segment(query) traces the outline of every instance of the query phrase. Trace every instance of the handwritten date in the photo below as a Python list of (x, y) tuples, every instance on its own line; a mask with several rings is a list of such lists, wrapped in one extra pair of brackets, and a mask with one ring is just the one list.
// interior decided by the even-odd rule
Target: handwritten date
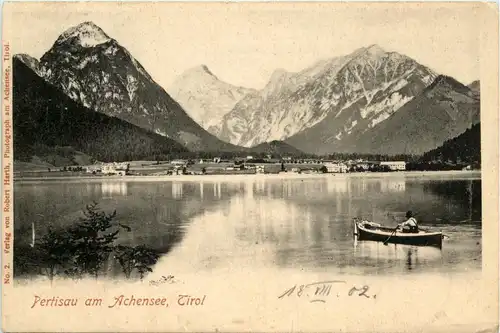
[[(337, 280), (330, 280), (328, 281), (322, 281), (299, 285), (295, 285), (282, 293), (278, 298), (281, 299), (294, 296), (300, 298), (302, 297), (310, 299), (310, 302), (326, 302), (326, 298), (332, 295), (333, 296), (340, 297), (340, 292), (332, 293), (332, 288), (334, 284), (341, 284), (346, 285), (347, 281)], [(359, 287), (353, 286), (347, 291), (347, 296), (357, 296), (365, 298), (371, 298), (376, 299), (376, 294), (372, 295), (368, 294), (369, 286), (365, 285)]]

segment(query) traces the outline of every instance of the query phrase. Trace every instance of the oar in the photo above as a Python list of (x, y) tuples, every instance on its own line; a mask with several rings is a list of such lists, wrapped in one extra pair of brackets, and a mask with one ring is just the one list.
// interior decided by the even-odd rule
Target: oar
[(387, 244), (390, 239), (396, 232), (399, 226), (397, 227), (396, 227), (390, 236), (385, 240), (383, 244), (386, 245), (387, 245)]

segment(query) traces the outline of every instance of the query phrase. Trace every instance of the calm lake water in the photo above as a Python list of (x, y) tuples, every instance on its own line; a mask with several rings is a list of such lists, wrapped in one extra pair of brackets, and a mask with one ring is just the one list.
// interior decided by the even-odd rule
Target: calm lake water
[[(73, 180), (15, 181), (15, 243), (26, 245), (30, 243), (33, 225), (38, 237), (44, 233), (49, 225), (64, 226), (72, 223), (82, 216), (82, 209), (90, 202), (97, 201), (102, 209), (110, 212), (116, 209), (119, 221), (132, 227), (132, 232), (122, 232), (119, 242), (132, 245), (145, 244), (162, 252), (164, 261), (175, 257), (176, 267), (170, 268), (172, 272), (183, 270), (195, 272), (246, 267), (329, 272), (340, 274), (413, 274), (435, 272), (445, 273), (477, 271), (481, 269), (481, 182), (479, 173), (417, 175), (398, 173), (378, 175), (322, 175), (300, 178), (261, 176), (198, 178), (191, 180), (120, 180)], [(391, 226), (403, 221), (405, 212), (410, 209), (414, 212), (422, 227), (443, 231), (447, 236), (442, 249), (364, 242), (354, 242), (352, 217), (360, 217)]]

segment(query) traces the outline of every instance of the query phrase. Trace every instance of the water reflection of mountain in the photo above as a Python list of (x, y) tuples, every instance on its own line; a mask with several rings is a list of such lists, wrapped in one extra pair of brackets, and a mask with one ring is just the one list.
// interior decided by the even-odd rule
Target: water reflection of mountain
[(269, 181), (261, 180), (256, 181), (253, 185), (253, 191), (256, 196), (261, 196), (271, 198), (294, 198), (307, 196), (342, 195), (342, 196), (363, 194), (364, 193), (393, 192), (404, 192), (406, 189), (406, 181), (404, 177), (396, 177), (398, 178), (387, 177), (380, 179), (361, 178), (353, 179), (349, 177), (340, 177), (328, 176), (328, 177), (316, 179), (288, 180)]
[[(197, 215), (212, 209), (239, 193), (243, 192), (242, 185), (237, 183), (205, 182), (165, 182), (159, 183), (107, 182), (99, 183), (76, 183), (66, 184), (57, 182), (38, 185), (15, 184), (15, 209), (16, 231), (31, 229), (31, 222), (35, 222), (36, 231), (42, 233), (49, 224), (55, 227), (63, 227), (82, 217), (82, 210), (88, 202), (97, 201), (101, 209), (110, 212), (116, 209), (118, 217), (121, 221), (129, 224), (134, 231), (126, 237), (129, 241), (136, 237), (141, 237), (141, 242), (147, 233), (155, 237), (165, 231), (163, 226), (170, 226), (185, 223)], [(159, 227), (156, 232), (153, 227), (149, 233), (145, 230), (155, 224)], [(16, 238), (21, 239), (24, 233), (16, 234)]]
[[(406, 179), (402, 174), (388, 177), (372, 178), (340, 177), (328, 176), (323, 178), (311, 179), (258, 180), (248, 185), (245, 193), (256, 200), (267, 198), (280, 200), (284, 199), (295, 204), (300, 207), (311, 206), (316, 213), (331, 213), (330, 208), (335, 209), (337, 214), (349, 220), (353, 217), (361, 217), (373, 220), (383, 224), (391, 225), (403, 221), (406, 210), (412, 210), (417, 214), (417, 218), (426, 225), (481, 220), (481, 183), (477, 180), (436, 180)], [(250, 188), (254, 188), (252, 194), (248, 194)]]
[(401, 246), (388, 246), (375, 242), (359, 242), (354, 246), (351, 221), (338, 217), (344, 215), (349, 208), (337, 207), (329, 213), (298, 205), (292, 202), (283, 200), (262, 200), (247, 202), (242, 199), (235, 198), (231, 203), (227, 217), (235, 228), (236, 236), (241, 243), (239, 247), (244, 248), (265, 263), (285, 267), (306, 267), (310, 269), (320, 269), (334, 266), (340, 272), (346, 272), (358, 271), (377, 273), (383, 272), (388, 270), (400, 272), (418, 270), (432, 266), (438, 267), (441, 263), (441, 253), (439, 249), (429, 248), (417, 249)]
[(188, 224), (194, 218), (208, 211), (216, 209), (240, 191), (239, 185), (217, 182), (169, 182), (167, 183), (152, 183), (147, 185), (138, 183), (131, 186), (130, 192), (133, 192), (135, 198), (134, 202), (127, 201), (127, 207), (123, 209), (127, 216), (125, 222), (129, 222), (135, 225), (133, 236), (126, 241), (135, 244), (147, 244), (165, 253), (181, 240)]
[[(16, 235), (15, 240), (17, 247), (28, 247), (32, 241), (34, 229), (36, 239), (42, 237), (50, 226), (56, 229), (67, 227), (84, 216), (82, 211), (86, 204), (96, 200), (102, 210), (108, 212), (117, 211), (117, 221), (130, 227), (131, 232), (121, 231), (118, 243), (130, 245), (146, 245), (155, 249), (161, 253), (167, 253), (183, 239), (186, 227), (193, 218), (209, 210), (214, 210), (242, 190), (239, 185), (225, 184), (220, 182), (208, 183), (181, 182), (147, 183), (124, 182), (76, 183), (67, 184), (55, 182), (37, 186), (28, 186), (15, 183), (14, 217), (16, 222), (14, 226)], [(209, 188), (214, 190), (203, 190)]]
[[(287, 265), (295, 263), (313, 262), (322, 265), (335, 264), (331, 260), (333, 256), (345, 256), (340, 251), (332, 255), (332, 249), (339, 248), (339, 242), (353, 239), (348, 236), (352, 234), (352, 225), (343, 219), (339, 219), (337, 213), (342, 216), (347, 211), (338, 211), (334, 214), (329, 214), (324, 210), (317, 210), (312, 206), (298, 205), (292, 201), (265, 198), (249, 201), (238, 197), (231, 201), (228, 217), (235, 229), (237, 239), (252, 247), (256, 244), (267, 246), (272, 244), (275, 249), (274, 257), (270, 261), (277, 261), (278, 265)], [(342, 207), (337, 207), (338, 210), (348, 210), (347, 204)]]
[[(389, 225), (399, 222), (399, 217), (404, 218), (404, 209), (410, 207), (417, 211), (424, 221), (430, 221), (432, 216), (455, 216), (461, 218), (468, 216), (466, 210), (458, 204), (446, 204), (446, 198), (424, 191), (421, 182), (407, 182), (403, 179), (366, 179), (352, 180), (340, 179), (321, 179), (316, 183), (298, 180), (286, 181), (281, 184), (272, 182), (254, 185), (254, 194), (233, 198), (224, 217), (228, 219), (227, 223), (235, 228), (236, 236), (249, 253), (260, 256), (259, 248), (264, 248), (268, 256), (267, 260), (279, 266), (320, 268), (325, 267), (335, 267), (341, 271), (357, 270), (361, 267), (367, 272), (372, 271), (381, 272), (385, 269), (396, 270), (400, 272), (424, 269), (439, 269), (443, 259), (439, 250), (431, 248), (416, 249), (399, 246), (396, 250), (377, 243), (363, 242), (355, 249), (353, 248), (352, 217), (358, 215)], [(470, 252), (464, 252), (463, 256), (468, 256)], [(458, 228), (455, 232), (462, 232)]]
[(423, 190), (426, 192), (431, 193), (445, 199), (447, 199), (457, 203), (465, 209), (466, 213), (465, 220), (472, 222), (480, 222), (482, 218), (481, 180), (457, 180), (453, 181), (431, 181), (423, 183)]
[[(311, 179), (288, 179), (252, 178), (221, 182), (208, 181), (125, 182), (125, 187), (118, 182), (98, 183), (48, 183), (38, 186), (15, 184), (14, 206), (16, 241), (29, 246), (33, 220), (37, 235), (44, 234), (48, 225), (63, 227), (69, 225), (82, 216), (82, 208), (95, 199), (106, 212), (116, 210), (118, 221), (131, 227), (132, 231), (121, 233), (120, 243), (132, 245), (144, 244), (166, 254), (165, 258), (188, 263), (192, 261), (202, 269), (213, 267), (237, 267), (241, 265), (265, 265), (311, 269), (328, 269), (334, 267), (339, 272), (402, 271), (439, 268), (441, 261), (466, 262), (468, 256), (477, 256), (481, 230), (469, 225), (474, 232), (463, 233), (463, 227), (453, 225), (453, 230), (447, 230), (462, 248), (455, 247), (448, 257), (435, 257), (425, 251), (392, 253), (390, 248), (364, 244), (354, 247), (352, 217), (360, 216), (384, 224), (395, 225), (409, 207), (418, 213), (419, 221), (433, 221), (437, 216), (458, 221), (465, 220), (474, 212), (468, 208), (479, 205), (476, 196), (480, 199), (480, 183), (449, 185), (460, 181), (430, 181), (399, 178), (394, 176), (374, 178), (328, 176)], [(455, 193), (468, 189), (472, 203)], [(458, 237), (461, 232), (466, 239), (472, 239), (469, 244)]]

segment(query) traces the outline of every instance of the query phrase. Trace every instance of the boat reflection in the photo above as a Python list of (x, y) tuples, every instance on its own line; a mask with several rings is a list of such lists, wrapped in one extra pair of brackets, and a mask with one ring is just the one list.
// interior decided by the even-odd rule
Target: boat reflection
[(367, 241), (357, 241), (355, 238), (354, 245), (354, 252), (355, 258), (365, 262), (371, 261), (374, 265), (383, 266), (386, 264), (397, 265), (409, 271), (414, 270), (418, 270), (425, 267), (428, 269), (430, 263), (434, 262), (435, 263), (442, 260), (442, 252), (440, 249), (433, 247), (415, 246), (396, 244), (389, 244), (385, 245), (381, 242)]

